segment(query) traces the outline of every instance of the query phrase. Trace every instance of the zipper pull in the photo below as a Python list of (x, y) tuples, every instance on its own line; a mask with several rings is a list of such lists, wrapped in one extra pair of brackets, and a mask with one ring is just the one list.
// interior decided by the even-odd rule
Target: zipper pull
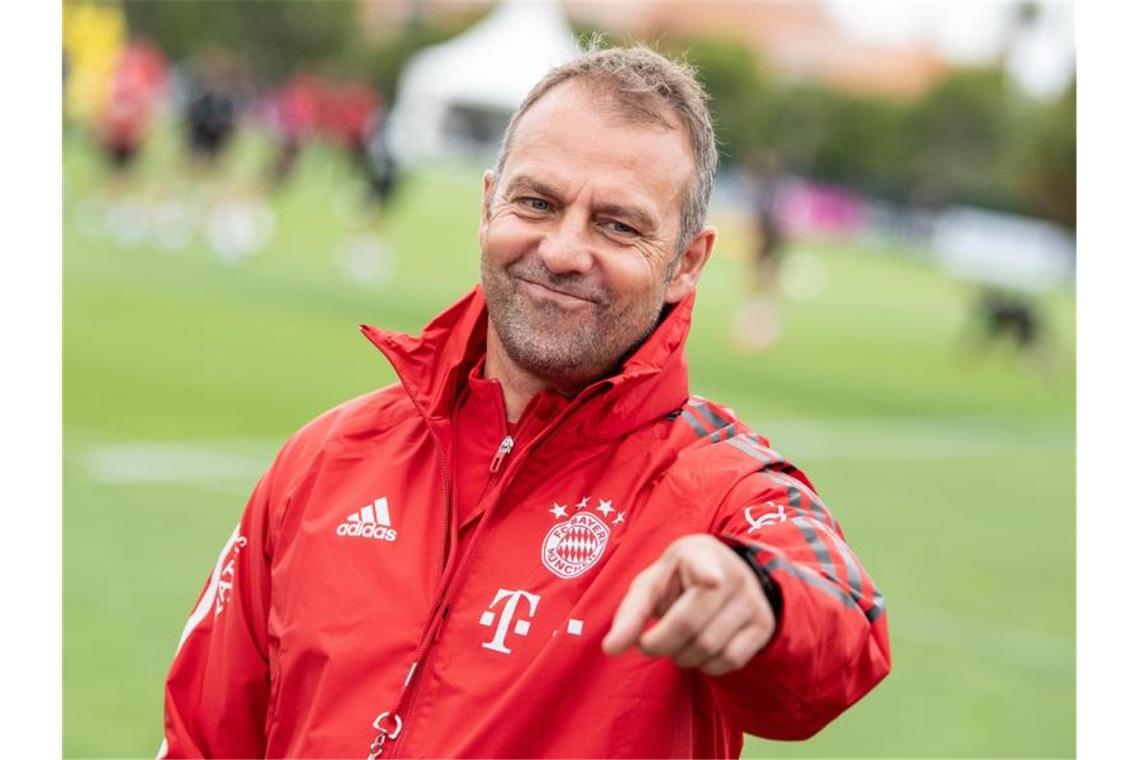
[(514, 446), (514, 439), (508, 434), (502, 441), (490, 465), (490, 472), (494, 473), (498, 472), (505, 457), (510, 454)]
[[(374, 720), (373, 726), (378, 732), (369, 749), (368, 760), (377, 760), (382, 757), (386, 743), (397, 739), (402, 729), (402, 721), (398, 714), (385, 711)], [(391, 727), (383, 725), (387, 719)]]

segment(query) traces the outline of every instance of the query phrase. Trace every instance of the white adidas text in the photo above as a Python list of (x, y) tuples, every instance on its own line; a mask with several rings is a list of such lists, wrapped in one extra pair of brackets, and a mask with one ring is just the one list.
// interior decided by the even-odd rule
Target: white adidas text
[(378, 540), (393, 541), (397, 539), (397, 532), (391, 525), (388, 502), (385, 496), (364, 507), (358, 512), (349, 515), (345, 521), (338, 525), (335, 532), (339, 536), (365, 537)]
[(397, 530), (383, 526), (357, 523), (341, 523), (336, 530), (337, 535), (344, 536), (357, 536), (382, 540), (395, 541), (397, 537)]

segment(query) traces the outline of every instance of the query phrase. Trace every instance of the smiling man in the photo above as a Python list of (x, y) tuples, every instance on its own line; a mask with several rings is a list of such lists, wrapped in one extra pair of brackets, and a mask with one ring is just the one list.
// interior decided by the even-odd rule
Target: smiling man
[(497, 168), (485, 174), (479, 231), (482, 285), (434, 319), (417, 338), (364, 327), (365, 335), (389, 358), (401, 381), (324, 413), (292, 437), (260, 480), (184, 630), (166, 687), (164, 756), (601, 756), (654, 757), (739, 756), (744, 733), (780, 739), (808, 738), (869, 691), (890, 669), (884, 601), (806, 477), (724, 407), (689, 394), (683, 350), (697, 285), (717, 235), (705, 222), (716, 161), (715, 140), (703, 92), (689, 70), (643, 48), (593, 51), (552, 71), (532, 90), (508, 126)]

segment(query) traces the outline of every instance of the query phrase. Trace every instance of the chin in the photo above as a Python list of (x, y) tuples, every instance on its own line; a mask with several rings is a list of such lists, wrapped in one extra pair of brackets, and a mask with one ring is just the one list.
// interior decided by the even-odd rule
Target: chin
[[(551, 333), (544, 331), (538, 334), (532, 329), (524, 336), (509, 334), (503, 337), (502, 343), (512, 362), (529, 373), (550, 383), (557, 390), (565, 394), (573, 392), (604, 375), (608, 363), (602, 366), (591, 350), (592, 345), (567, 345), (566, 331)], [(583, 332), (576, 330), (570, 334), (581, 336)]]

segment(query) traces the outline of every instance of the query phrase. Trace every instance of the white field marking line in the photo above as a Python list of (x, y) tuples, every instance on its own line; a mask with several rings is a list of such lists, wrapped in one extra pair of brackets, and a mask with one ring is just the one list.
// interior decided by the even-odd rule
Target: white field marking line
[[(200, 485), (208, 483), (226, 491), (244, 491), (269, 463), (280, 441), (267, 439), (231, 439), (193, 442), (140, 442), (105, 444), (86, 447), (80, 458), (92, 480), (112, 484), (182, 482)], [(966, 652), (992, 661), (1061, 676), (1073, 676), (1075, 664), (1075, 644), (1068, 639), (1035, 631), (994, 625), (936, 608), (891, 600), (887, 597), (893, 638), (923, 645)], [(822, 435), (828, 433), (827, 421), (805, 420), (793, 424), (815, 427)], [(1001, 446), (1007, 453), (1024, 451)], [(785, 420), (779, 426), (784, 428), (794, 423)]]
[(887, 607), (891, 639), (958, 651), (996, 663), (1006, 664), (1055, 676), (1075, 678), (1076, 668), (1076, 646), (1074, 640), (1061, 636), (1028, 629), (992, 624), (973, 615), (951, 613), (946, 610), (894, 600), (888, 594)]
[(274, 453), (281, 444), (282, 440), (246, 439), (228, 439), (208, 441), (152, 442), (141, 441), (92, 445), (83, 448), (79, 455), (80, 462), (89, 477), (95, 482), (113, 484), (185, 482), (190, 483), (237, 481), (249, 486), (272, 461)]
[[(1012, 416), (892, 417), (843, 419), (811, 418), (770, 420), (756, 429), (771, 440), (776, 449), (800, 461), (876, 459), (893, 460), (984, 458), (1008, 456), (1065, 455), (1075, 452), (1075, 434), (1065, 418), (1038, 419)], [(231, 481), (246, 483), (260, 475), (283, 440), (279, 439), (222, 439), (169, 442), (134, 441), (90, 445), (81, 449), (80, 459), (92, 480), (103, 483), (141, 483)]]

